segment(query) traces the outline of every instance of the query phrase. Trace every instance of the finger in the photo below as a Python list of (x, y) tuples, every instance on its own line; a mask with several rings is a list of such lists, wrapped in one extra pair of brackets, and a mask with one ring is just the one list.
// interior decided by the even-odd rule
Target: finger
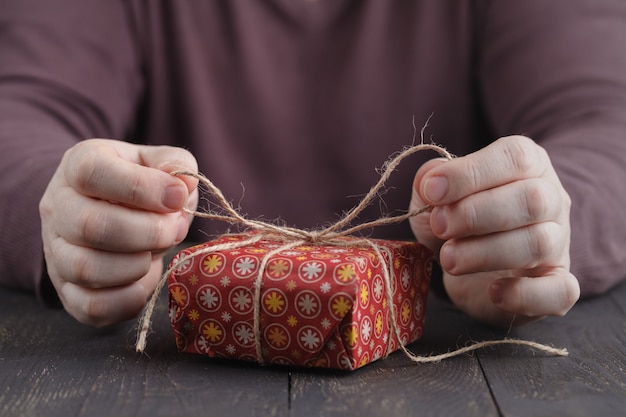
[[(176, 171), (188, 171), (194, 173), (198, 173), (198, 166), (195, 157), (188, 151), (182, 148), (166, 146), (144, 146), (138, 148), (139, 155), (141, 164), (148, 167), (152, 167), (169, 174)], [(196, 177), (185, 175), (175, 177), (186, 183), (188, 193), (192, 193), (197, 188), (198, 180)]]
[[(432, 231), (430, 223), (430, 219), (431, 213), (429, 209), (419, 214), (410, 218), (409, 221), (413, 234), (418, 241), (435, 252), (438, 252), (443, 242)], [(419, 192), (419, 185), (423, 176), (433, 167), (446, 162), (444, 159), (434, 159), (426, 162), (419, 168), (415, 176), (412, 191), (411, 199), (409, 207), (409, 212), (413, 212), (422, 209), (429, 205), (422, 198)]]
[(510, 230), (545, 221), (561, 221), (564, 209), (562, 198), (557, 198), (561, 193), (561, 189), (551, 182), (545, 180), (533, 178), (494, 188), (477, 194), (473, 194), (451, 205), (435, 207), (432, 211), (429, 224), (435, 235), (442, 239), (460, 238), (475, 235), (481, 235)]
[(470, 238), (449, 240), (442, 247), (439, 253), (440, 261), (443, 269), (453, 275), (458, 275), (479, 272), (495, 271), (505, 269), (523, 269), (534, 268), (544, 265), (569, 267), (567, 251), (569, 247), (569, 236), (562, 236), (565, 232), (561, 226), (553, 222), (544, 222), (511, 231)]
[(62, 211), (72, 215), (56, 219), (55, 229), (57, 234), (61, 236), (68, 242), (77, 246), (84, 246), (107, 251), (118, 252), (136, 252), (166, 249), (182, 241), (188, 231), (189, 223), (187, 216), (183, 212), (169, 213), (156, 213), (139, 210), (100, 200), (96, 200), (76, 194), (72, 189), (65, 187), (56, 192), (59, 203), (67, 202), (73, 206)]
[(489, 294), (492, 301), (497, 307), (514, 314), (529, 317), (538, 317), (547, 315), (554, 316), (564, 316), (580, 297), (580, 288), (577, 279), (565, 269), (557, 269), (548, 275), (538, 278), (527, 277), (521, 278), (504, 278), (493, 282), (489, 290)]
[(78, 145), (70, 151), (70, 156), (66, 158), (65, 176), (71, 187), (88, 196), (146, 210), (158, 212), (169, 212), (179, 210), (184, 206), (190, 192), (195, 186), (192, 180), (182, 180), (167, 173), (176, 167), (197, 170), (195, 160), (184, 150), (171, 147), (144, 147), (120, 142), (101, 140), (92, 140)]
[(123, 286), (101, 289), (84, 288), (69, 282), (63, 284), (58, 292), (60, 298), (66, 311), (82, 323), (93, 326), (100, 327), (105, 326), (127, 320), (137, 316), (145, 306), (147, 294), (144, 287), (138, 282)]
[(419, 185), (419, 192), (425, 202), (435, 205), (451, 204), (472, 194), (526, 178), (539, 177), (544, 174), (547, 166), (552, 166), (546, 162), (548, 158), (547, 153), (530, 139), (520, 136), (513, 136), (500, 139), (479, 151), (463, 157), (453, 159), (430, 169), (424, 176)]
[(162, 267), (162, 257), (156, 257), (152, 259), (150, 270), (144, 277), (137, 281), (127, 285), (102, 289), (85, 288), (71, 283), (64, 283), (59, 286), (58, 293), (66, 311), (82, 323), (93, 326), (101, 327), (131, 319), (137, 316), (145, 306), (148, 298), (153, 291), (161, 275)]
[(115, 287), (129, 284), (140, 279), (148, 273), (152, 260), (152, 255), (149, 251), (130, 253), (110, 252), (72, 245), (59, 237), (50, 242), (50, 247), (48, 263), (56, 266), (55, 271), (59, 279), (87, 288), (100, 288)]

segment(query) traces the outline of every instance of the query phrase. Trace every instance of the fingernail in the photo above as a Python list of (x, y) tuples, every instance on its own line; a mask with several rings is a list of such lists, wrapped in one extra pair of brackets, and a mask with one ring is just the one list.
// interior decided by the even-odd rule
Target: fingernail
[(186, 218), (185, 215), (180, 215), (177, 221), (177, 228), (176, 243), (179, 243), (183, 241), (186, 236), (188, 232), (188, 223)]
[(455, 252), (453, 246), (448, 244), (443, 246), (440, 251), (440, 262), (444, 270), (450, 272), (454, 269), (456, 265)]
[(446, 210), (445, 207), (437, 207), (432, 210), (431, 217), (431, 227), (433, 232), (439, 237), (440, 237), (446, 232), (447, 228)]
[(448, 182), (446, 178), (441, 176), (434, 176), (429, 178), (425, 181), (423, 189), (425, 198), (429, 201), (435, 203), (441, 200), (446, 194), (448, 190)]
[(489, 294), (491, 299), (493, 303), (497, 305), (502, 303), (503, 299), (503, 288), (502, 283), (496, 281), (491, 284), (489, 291)]
[(178, 210), (182, 208), (185, 203), (186, 195), (185, 191), (181, 185), (172, 185), (165, 188), (162, 195), (162, 204), (166, 207), (173, 210)]

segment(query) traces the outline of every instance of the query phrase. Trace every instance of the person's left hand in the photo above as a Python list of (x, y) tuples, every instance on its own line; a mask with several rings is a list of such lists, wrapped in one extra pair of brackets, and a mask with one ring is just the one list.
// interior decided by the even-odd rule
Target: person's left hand
[(434, 208), (412, 218), (410, 224), (418, 241), (435, 251), (444, 272), (443, 279), (445, 288), (453, 303), (471, 317), (491, 325), (504, 326), (527, 323), (549, 315), (562, 316), (577, 302), (580, 292), (578, 281), (569, 270), (570, 223), (569, 216), (571, 200), (559, 180), (546, 151), (530, 139), (520, 136), (504, 137), (475, 153), (447, 161), (439, 159), (429, 161), (418, 170), (415, 177), (410, 210), (414, 210), (429, 204)]

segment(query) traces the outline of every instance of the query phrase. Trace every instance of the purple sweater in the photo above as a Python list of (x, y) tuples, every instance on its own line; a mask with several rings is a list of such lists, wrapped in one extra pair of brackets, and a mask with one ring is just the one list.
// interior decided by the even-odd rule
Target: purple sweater
[[(503, 135), (526, 134), (546, 148), (572, 200), (572, 271), (579, 277), (584, 296), (603, 292), (626, 276), (626, 4), (625, 0), (526, 0), (472, 1), (454, 0), (386, 1), (317, 0), (215, 1), (30, 0), (0, 1), (0, 283), (39, 292), (43, 265), (38, 202), (64, 151), (83, 138), (107, 137), (149, 144), (175, 144), (189, 149), (198, 159), (201, 170), (252, 218), (281, 219), (287, 224), (306, 228), (332, 223), (378, 180), (377, 170), (390, 154), (413, 141), (412, 116), (419, 127), (433, 114), (427, 135), (459, 156), (472, 151)], [(420, 163), (434, 155), (419, 155), (407, 162), (396, 172), (381, 204), (364, 213), (363, 220), (407, 208), (413, 176)], [(223, 229), (223, 225), (198, 222), (192, 226), (192, 239), (202, 239)], [(379, 237), (410, 238), (407, 223), (372, 233)]]

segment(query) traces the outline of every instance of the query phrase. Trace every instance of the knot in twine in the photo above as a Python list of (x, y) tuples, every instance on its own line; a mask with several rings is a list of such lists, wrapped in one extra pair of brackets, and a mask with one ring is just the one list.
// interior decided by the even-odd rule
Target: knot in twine
[[(344, 239), (356, 232), (374, 227), (398, 223), (432, 209), (430, 205), (396, 216), (384, 216), (378, 219), (353, 226), (348, 226), (377, 196), (392, 173), (402, 160), (419, 151), (432, 150), (448, 160), (453, 159), (453, 155), (443, 148), (434, 144), (422, 143), (408, 147), (386, 162), (383, 166), (380, 179), (357, 205), (350, 210), (337, 222), (321, 230), (304, 230), (246, 218), (240, 214), (209, 179), (200, 174), (182, 170), (171, 173), (175, 176), (187, 175), (197, 178), (215, 200), (223, 212), (201, 212), (183, 209), (187, 213), (198, 217), (226, 222), (230, 224), (244, 226), (256, 232), (249, 238), (236, 242), (231, 242), (204, 248), (191, 254), (180, 256), (163, 274), (141, 316), (136, 345), (137, 352), (144, 352), (154, 310), (158, 296), (170, 275), (181, 265), (194, 257), (208, 253), (234, 249), (250, 245), (263, 239), (270, 239), (280, 242), (281, 246), (270, 251), (263, 257), (254, 284), (254, 321), (253, 326), (257, 360), (260, 364), (264, 363), (261, 341), (260, 320), (261, 289), (265, 267), (271, 257), (283, 251), (305, 244), (329, 245), (346, 247), (367, 246), (373, 250), (382, 265), (386, 264), (383, 253), (384, 249), (368, 238)], [(417, 363), (425, 363), (436, 362), (489, 346), (505, 344), (524, 345), (551, 354), (564, 356), (568, 354), (567, 350), (555, 348), (531, 341), (512, 339), (479, 342), (450, 352), (438, 355), (420, 356), (409, 351), (402, 343), (397, 318), (394, 309), (390, 307), (390, 334), (407, 357)], [(394, 271), (384, 267), (383, 276), (388, 304), (393, 306), (392, 281)], [(389, 356), (392, 337), (389, 337), (385, 356)]]

